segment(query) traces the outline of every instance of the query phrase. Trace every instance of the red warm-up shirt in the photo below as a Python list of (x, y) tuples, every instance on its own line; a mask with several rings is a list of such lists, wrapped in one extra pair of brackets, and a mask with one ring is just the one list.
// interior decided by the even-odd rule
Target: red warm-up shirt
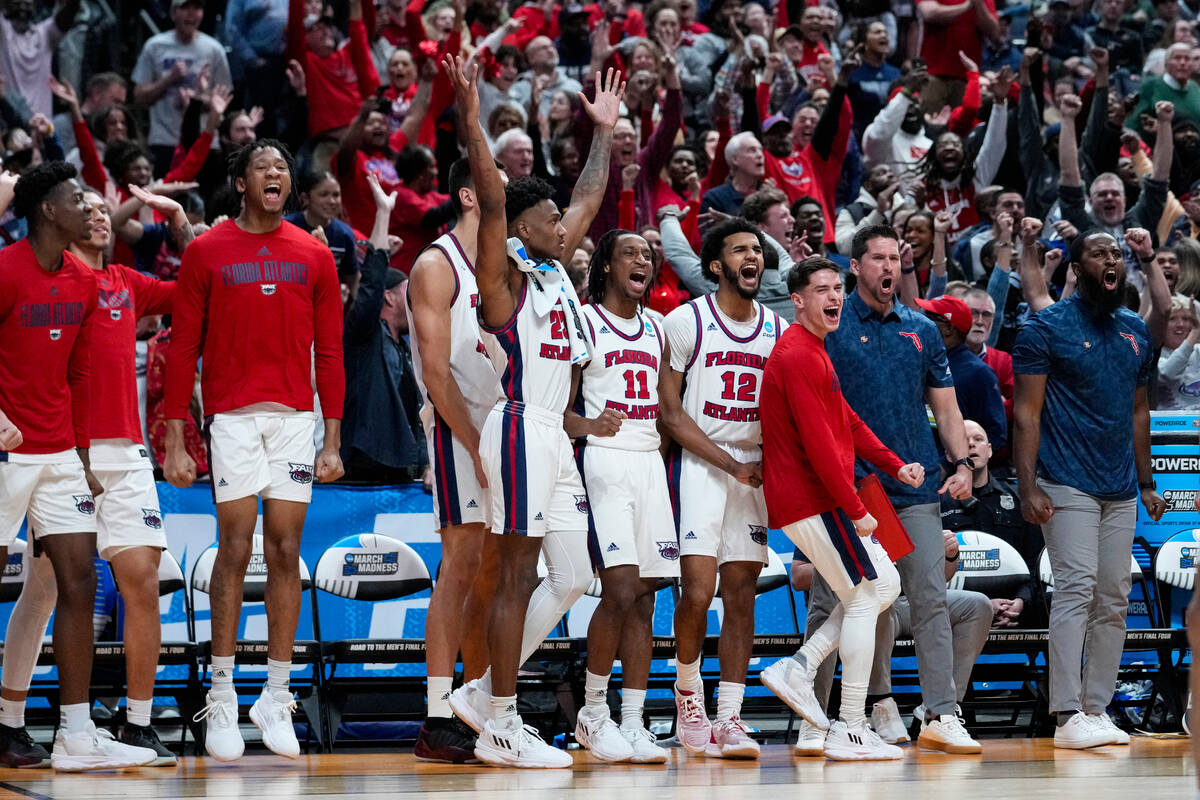
[(821, 339), (797, 323), (784, 331), (766, 363), (759, 401), (763, 441), (763, 483), (770, 527), (778, 528), (840, 507), (854, 520), (863, 517), (867, 512), (856, 492), (854, 482), (854, 463), (856, 454), (894, 476), (905, 463), (880, 442), (844, 399), (838, 378)]
[(0, 406), (24, 437), (14, 454), (43, 455), (89, 446), (91, 345), (95, 330), (96, 280), (90, 268), (70, 253), (63, 252), (61, 269), (49, 273), (40, 266), (27, 238), (0, 251)]
[(92, 270), (98, 285), (98, 300), (91, 349), (91, 378), (90, 391), (92, 405), (90, 439), (128, 439), (136, 443), (143, 443), (138, 405), (135, 354), (137, 320), (144, 316), (170, 313), (176, 283), (156, 280), (128, 267), (110, 263), (102, 270)]
[(197, 360), (202, 355), (202, 396), (205, 415), (233, 411), (256, 403), (275, 402), (300, 411), (313, 410), (311, 372), (315, 357), (317, 391), (325, 418), (341, 418), (345, 391), (342, 344), (342, 302), (335, 264), (330, 249), (299, 228), (286, 222), (267, 235), (244, 231), (230, 219), (194, 240), (184, 252), (174, 301), (172, 335), (166, 374), (164, 409), (166, 419), (184, 419), (188, 412)]

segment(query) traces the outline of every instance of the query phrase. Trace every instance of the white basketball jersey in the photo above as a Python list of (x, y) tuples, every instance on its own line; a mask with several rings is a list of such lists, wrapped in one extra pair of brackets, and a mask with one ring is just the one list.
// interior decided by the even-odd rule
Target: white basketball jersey
[[(440, 250), (449, 262), (456, 279), (456, 288), (450, 307), (450, 352), (449, 363), (452, 374), (467, 404), (476, 425), (481, 427), (489, 411), (502, 396), (498, 376), (485, 340), (492, 338), (481, 331), (477, 311), (479, 296), (474, 269), (457, 239), (451, 231), (439, 237), (432, 245)], [(434, 410), (423, 380), (423, 370), (419, 347), (413, 347), (412, 351), (415, 373), (425, 401), (421, 416), (428, 421)], [(410, 330), (414, 330), (411, 307), (408, 308)]]
[(714, 294), (691, 301), (670, 313), (665, 321), (668, 329), (683, 327), (695, 345), (691, 352), (675, 353), (676, 335), (671, 335), (673, 364), (686, 363), (682, 407), (713, 442), (751, 449), (761, 444), (759, 396), (765, 362), (786, 325), (777, 314), (755, 301), (756, 321), (752, 323), (737, 323), (724, 316), (715, 305)]
[(496, 329), (483, 326), (484, 332), (494, 335), (499, 347), (499, 352), (493, 350), (496, 370), (500, 373), (500, 388), (509, 400), (537, 406), (558, 414), (565, 412), (570, 398), (571, 376), (571, 344), (568, 326), (573, 324), (573, 315), (564, 305), (565, 301), (561, 296), (547, 314), (539, 315), (534, 309), (530, 294), (535, 291), (546, 291), (535, 275), (526, 273), (523, 292), (513, 315), (504, 327)]
[(661, 443), (657, 428), (658, 408), (658, 382), (664, 343), (662, 328), (641, 313), (631, 320), (616, 316), (597, 305), (586, 305), (582, 310), (593, 356), (582, 372), (577, 402), (582, 401), (582, 415), (593, 419), (608, 407), (627, 415), (618, 432), (612, 437), (588, 437), (587, 445), (640, 451), (657, 449)]

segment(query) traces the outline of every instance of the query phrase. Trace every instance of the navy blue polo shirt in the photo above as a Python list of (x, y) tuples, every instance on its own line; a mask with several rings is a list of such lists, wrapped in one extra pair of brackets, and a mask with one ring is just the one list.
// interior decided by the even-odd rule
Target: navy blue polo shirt
[(702, 198), (701, 211), (704, 212), (712, 209), (736, 216), (740, 211), (744, 200), (746, 196), (737, 191), (730, 181), (726, 182), (709, 190)]
[(1133, 448), (1133, 410), (1136, 388), (1146, 386), (1151, 379), (1154, 357), (1147, 326), (1137, 314), (1123, 307), (1108, 315), (1089, 306), (1078, 293), (1033, 315), (1019, 330), (1012, 355), (1014, 373), (1048, 376), (1041, 420), (1038, 472), (1041, 476), (1104, 500), (1123, 500), (1137, 496), (1137, 479)]
[(1007, 445), (1007, 420), (996, 373), (981, 359), (962, 344), (948, 350), (947, 356), (953, 377), (957, 401), (963, 417), (979, 424), (986, 431), (991, 447), (997, 452)]
[(894, 505), (905, 506), (938, 502), (939, 455), (924, 402), (927, 388), (949, 388), (954, 386), (944, 343), (935, 325), (923, 315), (897, 302), (883, 318), (854, 291), (846, 299), (839, 328), (826, 337), (826, 348), (838, 376), (845, 400), (881, 441), (907, 463), (921, 462), (928, 476), (922, 487), (912, 488), (858, 460), (855, 471), (860, 478), (869, 470), (877, 474)]

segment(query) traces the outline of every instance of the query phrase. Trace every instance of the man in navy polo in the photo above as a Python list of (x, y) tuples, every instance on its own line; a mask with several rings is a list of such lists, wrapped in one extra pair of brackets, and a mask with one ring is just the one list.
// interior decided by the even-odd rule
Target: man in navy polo
[[(828, 336), (825, 344), (850, 406), (888, 448), (907, 462), (922, 462), (928, 474), (937, 474), (942, 462), (927, 418), (926, 403), (932, 408), (942, 445), (955, 467), (941, 487), (929, 479), (919, 488), (908, 487), (881, 473), (877, 473), (915, 546), (914, 552), (897, 562), (904, 593), (911, 600), (913, 630), (926, 717), (921, 722), (920, 746), (955, 753), (979, 753), (982, 747), (970, 737), (956, 713), (952, 638), (946, 604), (945, 557), (939, 502), (940, 492), (959, 499), (970, 496), (973, 464), (967, 456), (966, 436), (942, 339), (935, 325), (922, 315), (895, 301), (901, 267), (898, 236), (890, 226), (875, 224), (855, 233), (851, 250), (851, 268), (858, 280), (856, 289), (846, 299), (839, 329)], [(814, 581), (813, 606), (810, 610), (809, 630), (834, 608), (827, 588), (817, 589)]]
[[(1137, 314), (1123, 307), (1126, 272), (1121, 245), (1113, 235), (1095, 228), (1077, 237), (1070, 247), (1070, 266), (1077, 276), (1078, 292), (1042, 310), (1019, 330), (1013, 353), (1015, 379), (1014, 458), (1026, 521), (1042, 525), (1056, 588), (1049, 621), (1050, 710), (1057, 715), (1055, 747), (1078, 749), (1129, 742), (1129, 736), (1115, 726), (1104, 711), (1111, 700), (1124, 643), (1127, 598), (1131, 586), (1130, 563), (1138, 493), (1151, 518), (1157, 520), (1166, 508), (1151, 475), (1148, 391), (1155, 356), (1146, 325)], [(1126, 231), (1126, 238), (1150, 235), (1144, 231)], [(1024, 219), (1023, 228), (1037, 220)]]

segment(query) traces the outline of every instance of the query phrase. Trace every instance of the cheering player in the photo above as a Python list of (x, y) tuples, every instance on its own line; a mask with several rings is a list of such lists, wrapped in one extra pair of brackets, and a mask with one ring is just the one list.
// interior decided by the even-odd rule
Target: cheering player
[(760, 402), (762, 418), (764, 486), (770, 526), (782, 529), (829, 583), (841, 601), (832, 614), (796, 654), (764, 669), (761, 681), (813, 725), (829, 727), (811, 688), (818, 666), (839, 644), (843, 667), (841, 719), (833, 724), (825, 741), (825, 755), (832, 760), (881, 760), (902, 758), (901, 748), (886, 743), (868, 726), (864, 709), (873, 656), (877, 617), (899, 595), (899, 573), (872, 534), (877, 522), (859, 500), (854, 487), (854, 458), (859, 454), (908, 485), (919, 486), (925, 478), (920, 463), (905, 464), (883, 445), (848, 406), (824, 346), (825, 336), (839, 325), (843, 299), (842, 275), (834, 262), (814, 256), (797, 264), (787, 276), (797, 323), (785, 330), (766, 365)]
[[(700, 256), (706, 278), (718, 285), (716, 291), (673, 310), (664, 321), (671, 352), (670, 368), (659, 393), (665, 426), (684, 451), (673, 456), (669, 466), (677, 516), (682, 579), (681, 598), (675, 613), (678, 676), (675, 688), (680, 742), (691, 752), (729, 758), (757, 758), (760, 748), (740, 719), (746, 672), (751, 654), (757, 577), (767, 559), (767, 513), (761, 487), (761, 436), (758, 401), (763, 366), (787, 324), (755, 300), (763, 269), (764, 237), (756, 226), (736, 217), (712, 227), (703, 240)], [(724, 613), (719, 648), (721, 672), (716, 723), (711, 725), (706, 714), (700, 668), (709, 605), (720, 573)], [(681, 415), (689, 416), (702, 434), (694, 440), (680, 439)]]
[[(14, 212), (28, 221), (29, 237), (0, 251), (0, 339), (5, 345), (0, 364), (0, 407), (9, 417), (8, 449), (0, 453), (0, 563), (6, 563), (6, 548), (15, 540), (23, 519), (28, 515), (30, 536), (49, 558), (59, 588), (53, 634), (60, 689), (60, 722), (50, 760), (55, 769), (66, 771), (119, 768), (146, 764), (158, 758), (156, 751), (115, 742), (107, 732), (98, 732), (90, 718), (89, 691), (93, 650), (92, 610), (96, 581), (92, 558), (96, 547), (96, 496), (103, 491), (89, 468), (92, 341), (96, 334), (97, 280), (89, 268), (65, 249), (73, 242), (90, 236), (93, 214), (72, 165), (52, 161), (28, 170), (15, 185)], [(45, 750), (34, 744), (23, 727), (24, 700), (0, 699), (0, 737), (8, 766), (36, 766), (45, 761)]]
[(275, 753), (294, 759), (300, 753), (290, 716), (296, 705), (288, 687), (292, 649), (301, 602), (298, 560), (301, 533), (312, 492), (315, 420), (311, 376), (314, 363), (325, 428), (323, 448), (315, 459), (315, 475), (320, 482), (334, 481), (344, 473), (338, 452), (345, 386), (341, 341), (342, 303), (335, 265), (329, 248), (295, 226), (284, 223), (283, 214), (293, 183), (293, 165), (287, 149), (278, 141), (263, 139), (244, 147), (231, 161), (230, 179), (243, 204), (241, 213), (196, 239), (183, 254), (166, 375), (164, 406), (167, 423), (165, 476), (173, 485), (186, 487), (194, 481), (197, 467), (184, 448), (184, 427), (198, 358), (203, 354), (202, 397), (212, 452), (212, 477), (219, 531), (218, 550), (212, 576), (212, 687), (198, 719), (207, 719), (206, 750), (219, 761), (239, 759), (245, 749), (237, 723), (237, 700), (232, 681), (244, 576), (251, 554), (260, 495), (263, 500), (264, 555), (267, 563), (268, 673), (265, 688), (250, 710), (250, 719), (262, 730), (264, 744)]
[[(480, 210), (476, 267), (483, 329), (497, 337), (502, 368), (501, 385), (507, 399), (491, 409), (481, 433), (480, 456), (491, 495), (491, 529), (499, 538), (499, 576), (489, 629), (492, 673), (460, 689), (450, 700), (455, 711), (480, 732), (474, 752), (480, 760), (493, 765), (542, 768), (571, 766), (571, 756), (546, 744), (522, 723), (516, 709), (516, 671), (590, 583), (591, 570), (586, 553), (587, 501), (563, 423), (571, 387), (572, 364), (584, 365), (589, 355), (573, 287), (560, 263), (566, 253), (573, 253), (600, 206), (607, 183), (612, 136), (623, 94), (611, 69), (603, 86), (597, 73), (595, 101), (581, 100), (596, 127), (590, 153), (565, 216), (553, 205), (551, 187), (536, 178), (519, 179), (505, 187), (479, 127), (475, 68), (465, 77), (459, 65), (447, 58), (445, 66), (455, 87), (460, 130), (464, 137)], [(550, 574), (534, 592), (538, 550), (544, 551)], [(480, 709), (481, 683), (491, 687), (489, 709)]]

